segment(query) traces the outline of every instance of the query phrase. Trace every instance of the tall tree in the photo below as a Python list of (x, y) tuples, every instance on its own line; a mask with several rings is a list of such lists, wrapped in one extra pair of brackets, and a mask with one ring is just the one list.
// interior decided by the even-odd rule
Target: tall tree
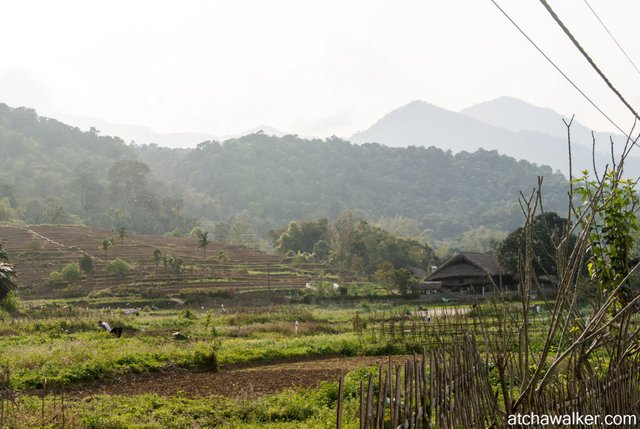
[[(536, 257), (532, 266), (537, 274), (557, 275), (556, 254), (556, 249), (569, 227), (568, 220), (553, 212), (548, 212), (535, 217), (532, 223), (532, 251)], [(500, 264), (510, 272), (517, 272), (518, 256), (524, 254), (525, 245), (524, 228), (520, 227), (513, 231), (502, 241), (497, 245), (496, 256)], [(575, 247), (576, 237), (571, 235), (568, 242), (570, 251)]]
[(211, 242), (208, 238), (208, 231), (202, 231), (197, 237), (198, 243), (198, 247), (203, 249), (203, 259), (206, 259), (206, 249), (211, 243)]
[(316, 222), (298, 221), (293, 221), (289, 223), (286, 229), (282, 230), (271, 230), (269, 233), (275, 245), (280, 253), (285, 254), (290, 251), (296, 253), (301, 252), (312, 253), (316, 243), (322, 240), (329, 241), (329, 233), (328, 220), (325, 218)]
[(110, 168), (108, 173), (109, 189), (113, 201), (123, 203), (131, 201), (145, 190), (147, 186), (148, 176), (150, 172), (148, 165), (139, 161), (123, 160), (114, 162)]
[(93, 261), (91, 257), (87, 254), (85, 254), (81, 257), (80, 261), (79, 266), (82, 271), (86, 274), (92, 274), (94, 269), (93, 265)]
[(162, 252), (160, 249), (156, 248), (153, 252), (153, 258), (155, 266), (156, 276), (158, 273), (159, 269), (159, 265), (162, 260)]

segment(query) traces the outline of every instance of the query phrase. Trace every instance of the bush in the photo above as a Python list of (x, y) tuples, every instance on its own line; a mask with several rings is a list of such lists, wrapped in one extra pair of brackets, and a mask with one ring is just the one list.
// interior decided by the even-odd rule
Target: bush
[(92, 259), (89, 255), (85, 254), (84, 254), (80, 260), (80, 265), (79, 263), (80, 268), (84, 273), (89, 274), (93, 273), (93, 263)]
[(130, 268), (129, 264), (125, 261), (119, 258), (117, 258), (107, 263), (106, 270), (107, 274), (114, 275), (124, 276), (128, 272)]
[(218, 371), (218, 363), (216, 351), (212, 345), (208, 347), (203, 349), (202, 348), (198, 349), (194, 352), (193, 362), (195, 366), (209, 371), (216, 372)]
[(80, 279), (81, 275), (80, 267), (78, 263), (70, 263), (63, 267), (60, 273), (63, 281), (70, 283), (74, 283), (76, 281)]
[(55, 271), (50, 273), (48, 279), (48, 283), (52, 284), (56, 284), (61, 283), (63, 282), (61, 273), (57, 271)]
[(186, 319), (197, 319), (197, 316), (192, 312), (188, 309), (184, 309), (180, 314), (180, 317)]
[(65, 266), (59, 271), (55, 271), (49, 274), (48, 281), (51, 284), (71, 284), (75, 282), (81, 278), (81, 274), (80, 267), (78, 263), (70, 263)]
[(19, 313), (19, 304), (16, 292), (9, 292), (0, 302), (0, 309), (1, 309), (13, 316)]

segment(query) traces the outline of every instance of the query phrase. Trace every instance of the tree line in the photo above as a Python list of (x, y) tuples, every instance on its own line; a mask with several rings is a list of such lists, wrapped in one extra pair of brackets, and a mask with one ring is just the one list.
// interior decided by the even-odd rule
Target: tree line
[(549, 210), (559, 209), (567, 188), (566, 178), (550, 169), (483, 150), (453, 154), (434, 147), (438, 142), (424, 141), (425, 147), (391, 148), (376, 144), (355, 145), (335, 137), (324, 139), (304, 139), (294, 135), (274, 137), (258, 133), (222, 142), (203, 142), (193, 149), (172, 149), (151, 145), (128, 144), (116, 137), (103, 136), (95, 129), (85, 132), (52, 119), (40, 117), (33, 109), (13, 108), (0, 104), (0, 150), (4, 156), (0, 177), (0, 220), (18, 220), (28, 223), (79, 223), (110, 228), (124, 227), (133, 232), (186, 234), (199, 224), (211, 229), (219, 226), (220, 234), (246, 244), (296, 219), (334, 219), (348, 210), (369, 223), (420, 239), (449, 240), (453, 249), (465, 242), (488, 243), (496, 231), (508, 232), (521, 224), (521, 213), (517, 201), (519, 192), (530, 188), (538, 176), (545, 176), (546, 205)]

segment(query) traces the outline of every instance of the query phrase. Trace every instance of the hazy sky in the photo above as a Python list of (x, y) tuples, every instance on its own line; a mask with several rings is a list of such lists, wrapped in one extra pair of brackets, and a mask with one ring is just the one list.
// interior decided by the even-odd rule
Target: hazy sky
[[(367, 127), (387, 112), (417, 98), (454, 111), (507, 94), (567, 114), (576, 113), (579, 121), (600, 131), (613, 129), (520, 35), (489, 0), (413, 1), (252, 0), (206, 1), (11, 1), (3, 2), (0, 17), (0, 102), (34, 107), (43, 115), (67, 114), (96, 116), (112, 122), (146, 125), (160, 132), (196, 131), (218, 135), (234, 133), (263, 124), (304, 135), (346, 136)], [(538, 0), (498, 0), (501, 5), (600, 106), (625, 128), (631, 125), (631, 117), (551, 19)], [(623, 57), (582, 0), (549, 1), (582, 44), (629, 101), (640, 110), (640, 76)], [(637, 0), (616, 1), (588, 0), (632, 58), (640, 66), (639, 26), (640, 4)]]

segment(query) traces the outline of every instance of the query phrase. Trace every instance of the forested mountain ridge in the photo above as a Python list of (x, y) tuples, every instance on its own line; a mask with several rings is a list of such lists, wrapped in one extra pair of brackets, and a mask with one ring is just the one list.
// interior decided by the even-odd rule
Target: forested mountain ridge
[(53, 119), (38, 116), (34, 109), (14, 108), (0, 103), (0, 221), (19, 220), (29, 223), (82, 223), (110, 228), (123, 227), (140, 232), (159, 233), (179, 227), (186, 229), (194, 222), (180, 214), (181, 202), (169, 195), (162, 184), (154, 180), (148, 167), (137, 160), (138, 156), (134, 147), (126, 144), (119, 137), (99, 136), (97, 130), (84, 132)]
[(520, 190), (527, 192), (535, 186), (537, 176), (545, 176), (545, 206), (548, 210), (563, 209), (567, 187), (565, 178), (550, 169), (483, 150), (453, 154), (434, 147), (391, 148), (378, 144), (357, 145), (337, 138), (308, 140), (292, 135), (273, 137), (260, 132), (224, 142), (205, 141), (193, 149), (171, 149), (153, 145), (127, 145), (119, 138), (100, 136), (97, 131), (84, 132), (54, 120), (40, 117), (31, 109), (14, 109), (0, 104), (0, 220), (14, 219), (29, 223), (58, 223), (73, 222), (112, 228), (124, 226), (135, 232), (162, 233), (173, 231), (186, 234), (198, 219), (207, 226), (215, 223), (240, 224), (265, 236), (268, 230), (285, 226), (290, 220), (332, 218), (348, 209), (372, 223), (395, 225), (435, 239), (452, 238), (479, 228), (509, 231), (521, 224), (522, 217), (517, 201)]
[[(521, 189), (526, 192), (534, 186), (537, 176), (545, 176), (546, 203), (548, 208), (561, 208), (566, 195), (567, 183), (562, 175), (555, 173), (548, 167), (541, 167), (501, 155), (494, 151), (461, 152), (454, 155), (434, 147), (392, 148), (377, 144), (356, 145), (337, 138), (309, 140), (290, 135), (279, 138), (259, 133), (223, 142), (205, 142), (177, 157), (166, 149), (146, 146), (141, 148), (141, 158), (151, 165), (159, 163), (158, 174), (165, 180), (179, 183), (219, 199), (225, 218), (241, 212), (245, 220), (262, 231), (282, 225), (293, 219), (333, 218), (346, 209), (357, 209), (359, 215), (371, 221), (398, 216), (414, 220), (434, 238), (452, 237), (481, 226), (508, 231), (521, 224), (521, 214), (517, 199)], [(157, 156), (157, 152), (164, 152), (164, 158)]]

